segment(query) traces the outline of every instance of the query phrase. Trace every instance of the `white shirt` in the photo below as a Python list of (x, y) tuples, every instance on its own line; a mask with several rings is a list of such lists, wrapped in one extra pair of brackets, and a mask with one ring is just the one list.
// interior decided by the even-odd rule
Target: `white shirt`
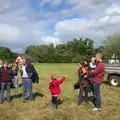
[(26, 65), (22, 65), (22, 69), (23, 73), (22, 77), (24, 78), (28, 78), (28, 75), (26, 71)]

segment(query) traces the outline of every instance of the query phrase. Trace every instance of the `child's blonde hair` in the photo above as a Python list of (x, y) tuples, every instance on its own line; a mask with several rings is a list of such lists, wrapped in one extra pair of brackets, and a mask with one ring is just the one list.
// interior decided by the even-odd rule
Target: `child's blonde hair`
[(56, 79), (57, 78), (56, 74), (52, 74), (51, 77), (51, 79)]

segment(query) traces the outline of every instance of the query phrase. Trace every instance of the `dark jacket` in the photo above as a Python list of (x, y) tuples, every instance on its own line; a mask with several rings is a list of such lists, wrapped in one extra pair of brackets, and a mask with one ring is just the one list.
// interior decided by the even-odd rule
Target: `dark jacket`
[(92, 81), (98, 83), (102, 83), (103, 80), (105, 75), (105, 65), (103, 61), (100, 61), (96, 66), (95, 70), (88, 73), (92, 76)]
[[(27, 63), (26, 68), (27, 75), (31, 78), (32, 78), (32, 82), (34, 83), (38, 83), (39, 81), (39, 77), (37, 72), (34, 67), (31, 63)], [(21, 72), (21, 76), (23, 74), (22, 70)]]
[(13, 65), (11, 66), (12, 72), (12, 76), (17, 76), (18, 74), (18, 72), (19, 68), (17, 64), (17, 66)]
[(1, 69), (1, 74), (2, 82), (6, 83), (11, 82), (12, 79), (11, 74), (11, 68), (7, 67), (6, 70), (3, 66)]

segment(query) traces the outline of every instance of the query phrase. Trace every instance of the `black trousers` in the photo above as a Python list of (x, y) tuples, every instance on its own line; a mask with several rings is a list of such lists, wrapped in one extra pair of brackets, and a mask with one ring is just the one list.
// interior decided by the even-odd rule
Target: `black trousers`
[(56, 96), (52, 96), (52, 103), (56, 105), (57, 103), (57, 97)]

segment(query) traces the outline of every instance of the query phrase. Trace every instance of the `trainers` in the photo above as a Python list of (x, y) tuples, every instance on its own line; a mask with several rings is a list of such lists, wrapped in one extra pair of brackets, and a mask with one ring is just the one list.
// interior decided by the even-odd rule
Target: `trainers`
[(52, 108), (55, 106), (51, 103), (50, 106)]
[(53, 110), (56, 110), (56, 105), (53, 105)]
[(102, 111), (102, 109), (100, 108), (94, 108), (93, 111)]

